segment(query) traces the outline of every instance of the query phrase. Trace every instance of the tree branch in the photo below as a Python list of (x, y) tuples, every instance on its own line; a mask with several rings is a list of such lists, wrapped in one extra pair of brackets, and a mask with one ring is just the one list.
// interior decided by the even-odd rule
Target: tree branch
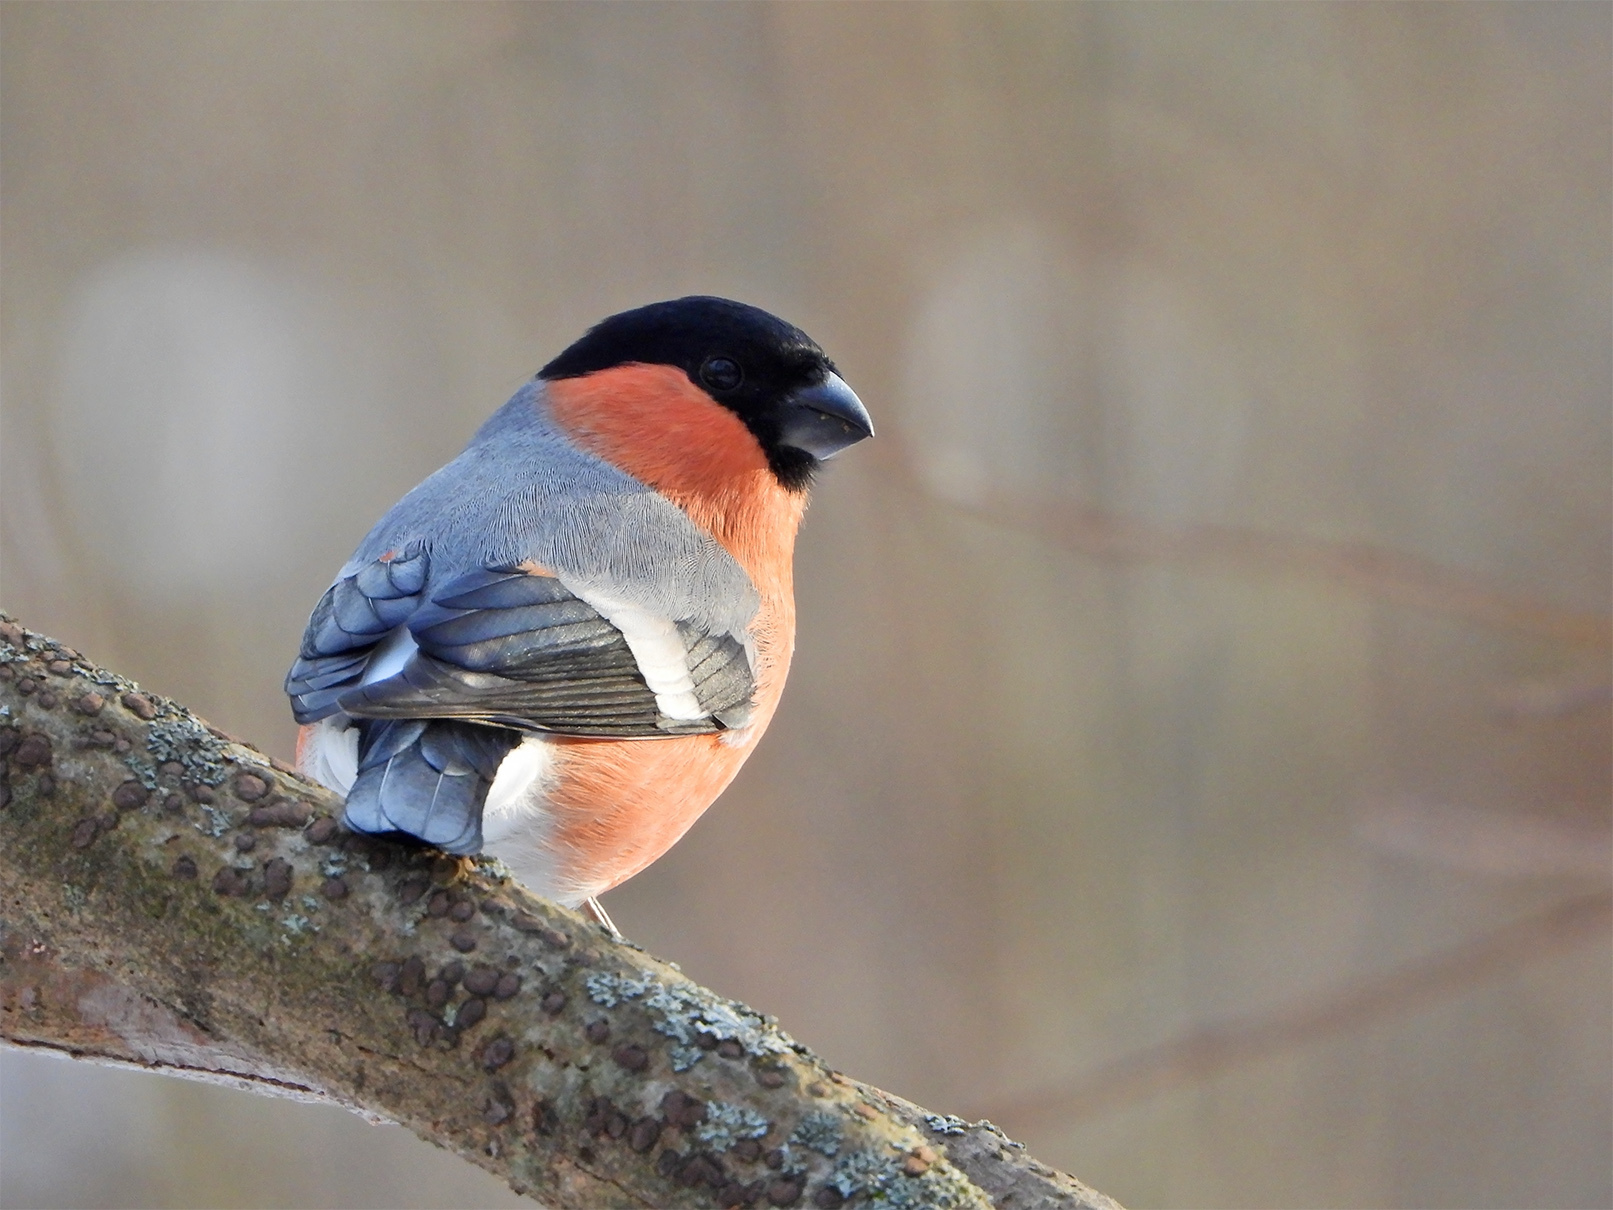
[(577, 915), (525, 893), (493, 862), (465, 860), (340, 830), (336, 797), (156, 696), (0, 616), (0, 1039), (13, 1044), (343, 1105), (371, 1117), (398, 1122), (552, 1206), (837, 1206), (850, 1199), (902, 1208), (999, 1206), (1115, 1210), (1113, 1201), (1031, 1158), (992, 1126), (936, 1115), (835, 1072), (765, 1017), (687, 981), (674, 966), (613, 940)]

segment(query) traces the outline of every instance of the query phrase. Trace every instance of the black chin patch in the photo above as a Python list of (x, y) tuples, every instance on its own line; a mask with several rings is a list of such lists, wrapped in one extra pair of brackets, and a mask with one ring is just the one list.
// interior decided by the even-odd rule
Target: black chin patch
[(789, 446), (776, 446), (771, 449), (764, 448), (770, 468), (783, 487), (792, 492), (804, 492), (809, 488), (814, 474), (821, 464), (819, 460), (807, 452)]

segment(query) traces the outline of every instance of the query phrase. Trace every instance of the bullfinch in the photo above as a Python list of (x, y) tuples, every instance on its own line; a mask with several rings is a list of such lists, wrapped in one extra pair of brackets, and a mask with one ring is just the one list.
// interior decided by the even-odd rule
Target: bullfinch
[(531, 891), (569, 906), (599, 908), (594, 897), (638, 873), (675, 843), (734, 778), (778, 706), (794, 645), (793, 543), (820, 461), (873, 434), (869, 413), (818, 345), (799, 329), (755, 307), (715, 297), (681, 297), (608, 317), (545, 366), (481, 427), (461, 454), (405, 495), (370, 532), (316, 605), (285, 685), (300, 729), (298, 767), (345, 798), (344, 823), (362, 833), (405, 833), (454, 854), (492, 853)]

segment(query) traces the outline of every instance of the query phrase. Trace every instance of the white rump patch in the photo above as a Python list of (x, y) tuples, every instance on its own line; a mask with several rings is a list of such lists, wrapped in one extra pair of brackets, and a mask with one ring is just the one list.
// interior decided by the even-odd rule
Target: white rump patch
[(538, 823), (538, 816), (548, 817), (543, 801), (552, 781), (555, 758), (553, 745), (543, 736), (527, 736), (505, 756), (498, 769), (485, 801), (483, 813), (483, 831), (485, 843), (491, 845)]
[(299, 771), (313, 780), (345, 797), (357, 778), (359, 734), (357, 729), (345, 715), (334, 715), (312, 724), (312, 730), (300, 750)]
[(546, 798), (555, 781), (557, 749), (547, 737), (529, 735), (506, 755), (489, 790), (483, 813), (484, 851), (504, 862), (523, 886), (539, 896), (577, 907), (587, 895), (574, 895), (569, 882), (561, 877), (561, 856), (552, 849), (554, 822)]

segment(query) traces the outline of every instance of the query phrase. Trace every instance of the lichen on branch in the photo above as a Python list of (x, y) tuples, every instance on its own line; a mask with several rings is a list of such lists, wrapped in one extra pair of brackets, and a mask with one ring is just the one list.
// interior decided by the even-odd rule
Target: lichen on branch
[(12, 1043), (335, 1103), (407, 1126), (553, 1207), (712, 1206), (1113, 1207), (1111, 1200), (1033, 1160), (992, 1126), (933, 1114), (833, 1071), (770, 1019), (695, 984), (676, 969), (512, 883), (499, 865), (344, 831), (333, 795), (161, 698), (0, 616), (0, 1039)]

